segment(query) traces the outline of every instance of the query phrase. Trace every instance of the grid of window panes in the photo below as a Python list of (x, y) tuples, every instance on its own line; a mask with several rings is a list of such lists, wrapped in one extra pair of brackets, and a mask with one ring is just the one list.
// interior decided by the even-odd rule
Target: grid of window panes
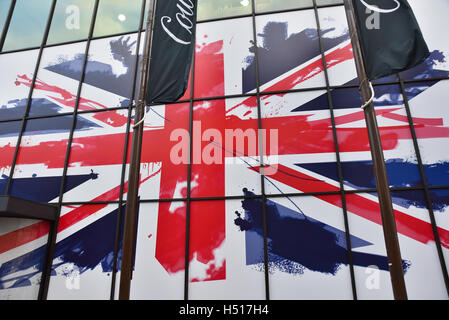
[[(345, 14), (343, 0), (199, 0), (194, 61), (187, 93), (175, 104), (147, 108), (141, 165), (140, 205), (135, 267), (131, 298), (142, 299), (353, 299), (392, 298), (382, 231), (369, 146)], [(49, 298), (117, 299), (120, 273), (120, 263), (133, 119), (148, 0), (0, 0), (0, 144), (1, 162), (0, 193), (58, 205), (61, 213), (53, 276), (50, 282)], [(431, 56), (424, 64), (402, 74), (375, 81), (375, 103), (393, 199), (402, 254), (409, 297), (448, 298), (449, 236), (449, 167), (445, 150), (449, 137), (447, 95), (449, 76), (445, 54), (449, 42), (443, 38), (431, 41)], [(59, 284), (69, 263), (81, 276), (81, 287), (71, 291)], [(172, 146), (187, 133), (189, 162), (174, 163)], [(228, 129), (245, 131), (248, 148), (221, 141)], [(369, 276), (379, 274), (381, 287), (372, 289)], [(428, 16), (417, 14), (428, 31), (434, 28)], [(95, 286), (83, 285), (83, 279), (94, 279)], [(0, 282), (9, 276), (0, 269)], [(409, 1), (420, 10), (419, 1)]]

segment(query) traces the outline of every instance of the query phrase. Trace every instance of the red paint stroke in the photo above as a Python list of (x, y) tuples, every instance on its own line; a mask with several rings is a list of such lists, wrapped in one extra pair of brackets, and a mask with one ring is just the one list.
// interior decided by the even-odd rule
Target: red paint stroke
[(40, 238), (48, 235), (50, 228), (50, 222), (43, 221), (32, 225), (18, 229), (0, 236), (0, 254)]
[[(221, 245), (225, 237), (225, 210), (224, 201), (206, 202), (201, 208), (191, 209), (189, 257), (190, 262), (195, 255), (201, 263), (209, 265), (206, 278), (201, 281), (225, 279), (225, 262), (218, 270), (215, 266), (214, 250)], [(156, 245), (156, 258), (168, 273), (175, 273), (185, 269), (185, 260), (186, 203), (170, 212), (171, 203), (160, 203), (158, 215)], [(199, 94), (203, 97), (210, 95), (224, 95), (224, 60), (222, 50), (223, 44), (221, 40), (208, 45), (197, 52), (195, 66), (195, 94)], [(144, 148), (142, 159), (155, 158), (154, 150), (158, 150), (156, 155), (163, 163), (161, 182), (161, 195), (173, 197), (173, 193), (178, 183), (182, 183), (186, 181), (187, 165), (172, 165), (169, 156), (171, 146), (161, 147), (160, 141), (168, 141), (170, 136), (165, 136), (165, 140), (154, 137), (155, 132), (147, 131), (143, 141), (154, 147)], [(202, 165), (192, 164), (192, 179), (199, 185), (191, 189), (191, 196), (215, 194), (224, 195), (224, 160), (222, 164)], [(207, 129), (214, 128), (223, 131), (226, 125), (225, 118), (225, 105), (224, 100), (210, 101), (210, 108), (197, 108), (194, 113), (195, 120), (202, 120), (202, 126), (199, 136)], [(188, 128), (188, 103), (183, 110), (167, 106), (165, 118), (170, 119), (179, 119), (177, 128)], [(166, 128), (160, 135), (165, 135), (169, 134), (174, 123), (166, 121)], [(185, 196), (187, 192), (186, 186), (179, 192)], [(192, 152), (201, 152), (202, 144), (200, 140), (200, 149)], [(172, 114), (177, 110), (178, 114)], [(210, 187), (213, 182), (214, 188)]]
[[(444, 124), (444, 122), (442, 118), (419, 118), (413, 117), (412, 120), (413, 124), (418, 125), (441, 126), (445, 125)], [(393, 113), (386, 113), (381, 115), (383, 116), (383, 117), (394, 120), (403, 122), (408, 123), (408, 118), (407, 116)]]
[(223, 41), (215, 41), (197, 50), (195, 60), (194, 98), (202, 98), (210, 96), (224, 96), (224, 72), (223, 45)]
[[(47, 95), (47, 97), (67, 107), (75, 108), (76, 100), (76, 96), (68, 91), (57, 86), (51, 85), (44, 82), (39, 79), (36, 79), (34, 89), (51, 93)], [(108, 125), (115, 127), (121, 127), (127, 123), (127, 117), (115, 111), (111, 111), (106, 114), (101, 112), (93, 115), (93, 117), (103, 122)], [(95, 101), (80, 97), (78, 106), (78, 110), (83, 111), (106, 110), (108, 107)], [(32, 80), (27, 75), (18, 75), (15, 84), (18, 85), (24, 85), (30, 88)]]

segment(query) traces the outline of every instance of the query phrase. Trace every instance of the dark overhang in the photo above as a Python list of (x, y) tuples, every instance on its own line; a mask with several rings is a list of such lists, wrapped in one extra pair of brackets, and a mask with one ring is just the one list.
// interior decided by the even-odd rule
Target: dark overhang
[(0, 217), (20, 218), (29, 219), (35, 219), (49, 221), (55, 221), (57, 218), (57, 208), (55, 205), (47, 204), (40, 203), (32, 201), (10, 196), (0, 196)]

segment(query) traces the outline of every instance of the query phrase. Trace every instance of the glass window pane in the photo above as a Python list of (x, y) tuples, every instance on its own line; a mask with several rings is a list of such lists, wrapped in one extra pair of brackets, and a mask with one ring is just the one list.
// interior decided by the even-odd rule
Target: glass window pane
[(120, 0), (101, 0), (99, 4), (94, 32), (94, 36), (97, 37), (107, 35), (116, 34), (133, 31), (137, 31), (139, 27), (140, 17), (142, 2), (141, 0), (130, 0), (126, 1)]
[[(416, 156), (401, 89), (398, 85), (379, 85), (374, 87), (375, 92), (374, 103), (377, 113), (377, 117), (384, 153), (390, 186), (395, 187), (417, 187), (422, 185), (419, 169), (416, 160)], [(368, 137), (363, 115), (360, 111), (361, 99), (357, 87), (351, 88), (340, 88), (331, 91), (339, 148), (340, 152), (341, 166), (345, 188), (350, 189), (371, 189), (375, 187)], [(326, 165), (321, 164), (314, 169), (319, 172), (326, 172)], [(322, 95), (309, 104), (316, 104), (328, 98)], [(425, 122), (430, 121), (423, 116), (418, 119)]]
[(34, 71), (36, 66), (36, 62), (39, 50), (30, 50), (26, 51), (18, 52), (0, 55), (0, 68), (1, 72), (0, 83), (0, 120), (9, 120), (23, 118), (27, 104), (27, 98), (29, 94), (29, 89), (34, 75)]
[(449, 268), (449, 189), (433, 189), (435, 190), (430, 190), (430, 194), (435, 218), (438, 229), (439, 236), (441, 241), (446, 268)]
[(252, 20), (249, 16), (241, 19), (224, 20), (198, 24), (197, 28), (196, 43), (194, 97), (199, 98), (228, 95), (247, 93), (255, 88), (255, 74), (251, 72), (247, 72), (246, 69), (254, 65), (254, 54), (251, 50), (253, 37), (252, 32)]
[(177, 300), (183, 299), (184, 287), (185, 245), (186, 217), (187, 203), (183, 201), (177, 202), (145, 203), (140, 203), (135, 264), (131, 287), (130, 296), (131, 300), (153, 299), (158, 300), (170, 299)]
[(56, 6), (47, 43), (50, 44), (65, 42), (74, 40), (87, 39), (95, 0), (58, 0)]
[[(392, 193), (398, 236), (402, 259), (406, 261), (407, 267), (405, 274), (405, 282), (407, 290), (407, 295), (410, 300), (417, 300), (432, 299), (439, 300), (447, 299), (447, 292), (445, 288), (443, 275), (430, 219), (425, 193), (418, 190), (413, 190), (409, 191), (397, 191)], [(447, 240), (448, 230), (441, 224), (438, 226), (443, 247), (443, 253), (448, 250)], [(432, 200), (436, 200), (435, 204), (445, 202), (444, 192), (437, 194), (431, 191)], [(435, 216), (440, 216), (445, 211), (436, 205)], [(408, 231), (411, 225), (414, 229), (413, 233)]]
[(53, 46), (44, 48), (37, 75), (38, 80), (34, 88), (29, 112), (28, 116), (43, 116), (61, 113), (73, 112), (75, 105), (77, 92), (83, 64), (86, 41), (60, 46)]
[(234, 16), (246, 14), (250, 14), (252, 6), (250, 0), (220, 0), (218, 4), (216, 0), (198, 0), (198, 9), (197, 20), (203, 20)]
[(0, 243), (2, 244), (0, 260), (0, 300), (35, 300), (38, 298), (40, 283), (46, 255), (46, 244), (48, 240), (48, 232), (50, 228), (50, 223), (45, 221), (30, 219), (8, 218), (0, 217)]
[(57, 236), (51, 277), (48, 296), (48, 300), (104, 300), (109, 299), (112, 277), (112, 272), (114, 261), (114, 248), (118, 210), (118, 204), (84, 205), (75, 206), (61, 206), (61, 217), (59, 221), (59, 232)]
[(291, 93), (283, 95), (265, 95), (261, 97), (262, 129), (266, 130), (265, 155), (270, 156), (264, 162), (270, 166), (265, 169), (265, 194), (279, 194), (299, 192), (311, 193), (315, 192), (338, 191), (338, 179), (337, 161), (335, 150), (335, 143), (333, 138), (331, 117), (328, 100), (323, 98), (328, 96), (326, 90)]
[[(189, 127), (189, 103), (172, 104), (153, 106), (147, 110), (147, 115), (144, 122), (144, 130), (142, 146), (141, 166), (146, 168), (141, 170), (142, 177), (142, 181), (139, 189), (140, 199), (169, 199), (186, 197), (187, 188), (188, 158), (189, 139), (183, 134), (187, 134)], [(171, 140), (174, 132), (176, 136), (176, 141)], [(131, 123), (134, 124), (134, 112)]]
[(256, 0), (256, 12), (264, 12), (278, 10), (290, 9), (308, 7), (312, 7), (313, 5), (313, 1), (311, 0)]
[(5, 193), (10, 174), (11, 167), (15, 151), (19, 133), (21, 129), (22, 121), (11, 121), (7, 122), (0, 122), (0, 155), (1, 153), (0, 162), (0, 195), (6, 194)]
[(79, 108), (82, 110), (102, 109), (129, 105), (129, 99), (131, 92), (135, 69), (137, 34), (126, 35), (109, 38), (104, 38), (93, 41), (90, 46), (88, 60), (85, 72), (84, 83), (81, 94), (83, 99)]
[(82, 113), (77, 116), (77, 125), (74, 132), (71, 148), (67, 174), (67, 183), (65, 187), (65, 191), (63, 199), (68, 202), (75, 201), (85, 202), (88, 201), (117, 201), (119, 197), (121, 173), (122, 167), (128, 110), (115, 110), (111, 111), (107, 111), (87, 113)]
[(60, 192), (68, 139), (73, 121), (73, 116), (64, 116), (56, 118), (47, 118), (31, 119), (27, 120), (14, 170), (10, 194), (17, 197), (43, 203), (58, 201)]
[(352, 46), (350, 41), (347, 21), (345, 11), (342, 6), (318, 9), (319, 22), (321, 30), (321, 40), (326, 62), (329, 82), (330, 86), (339, 86), (345, 84), (357, 84), (357, 75), (352, 50)]
[(14, 11), (2, 51), (11, 50), (40, 46), (45, 31), (45, 27), (48, 19), (48, 15), (50, 10), (51, 0), (17, 0)]
[[(258, 128), (257, 115), (243, 115), (244, 111), (257, 109), (257, 105), (253, 99), (237, 98), (233, 99), (223, 99), (207, 101), (199, 101), (194, 104), (193, 120), (194, 124), (193, 147), (192, 152), (193, 156), (191, 190), (191, 197), (209, 197), (243, 195), (246, 188), (257, 194), (261, 194), (260, 176), (257, 171), (257, 167), (260, 166), (258, 138)], [(203, 137), (203, 141), (199, 141), (198, 137)]]
[[(324, 69), (322, 62), (318, 37), (317, 24), (313, 10), (303, 10), (291, 12), (269, 15), (256, 16), (257, 45), (259, 73), (260, 91), (274, 91), (325, 86)], [(245, 74), (256, 74), (256, 64), (254, 60), (245, 70)], [(256, 89), (255, 82), (253, 85), (246, 88), (247, 91)], [(255, 51), (255, 47), (249, 50)]]
[[(286, 197), (267, 199), (266, 208), (266, 217), (267, 231), (270, 296), (273, 300), (298, 299), (329, 299), (348, 300), (352, 298), (351, 283), (348, 256), (348, 250), (341, 199), (340, 195)], [(255, 233), (260, 239), (263, 234), (262, 217), (261, 212), (257, 210), (261, 205), (261, 199), (244, 199), (243, 204), (245, 219), (244, 225), (245, 233)], [(364, 260), (357, 262), (363, 266), (365, 262), (377, 261), (364, 256)], [(351, 243), (362, 240), (351, 236)]]
[(222, 300), (231, 299), (243, 299), (250, 300), (265, 299), (265, 294), (263, 256), (263, 238), (260, 234), (259, 225), (251, 225), (252, 230), (245, 230), (250, 224), (243, 218), (248, 218), (246, 214), (247, 204), (254, 205), (252, 213), (256, 220), (260, 220), (261, 212), (260, 199), (254, 199), (245, 203), (241, 200), (196, 201), (192, 202), (190, 208), (190, 242), (189, 246), (190, 258), (189, 276), (190, 280), (189, 289), (189, 298), (193, 300), (210, 299)]
[(343, 0), (316, 0), (317, 5), (320, 6), (336, 4), (343, 4)]
[(449, 53), (449, 41), (448, 37), (440, 35), (440, 30), (447, 30), (449, 27), (449, 21), (446, 15), (449, 9), (449, 2), (444, 0), (434, 0), (426, 6), (424, 2), (413, 0), (409, 2), (412, 8), (431, 54), (426, 61), (415, 67), (403, 72), (400, 76), (404, 79), (424, 79), (448, 77), (449, 73), (449, 67), (448, 63)]
[(10, 6), (11, 1), (9, 0), (0, 0), (0, 35), (3, 29), (4, 25), (4, 24), (6, 20)]
[[(391, 279), (388, 270), (388, 261), (385, 246), (385, 242), (382, 228), (380, 210), (376, 193), (346, 194), (346, 202), (348, 222), (352, 252), (352, 258), (354, 266), (354, 277), (357, 295), (358, 300), (393, 300), (393, 293), (391, 285)], [(366, 284), (369, 276), (374, 273), (378, 276), (375, 286), (367, 286)]]
[(447, 185), (449, 180), (449, 156), (447, 151), (449, 144), (449, 135), (448, 120), (449, 114), (448, 109), (447, 94), (449, 86), (449, 81), (445, 80), (439, 81), (427, 81), (408, 83), (405, 87), (408, 100), (417, 138), (427, 182), (431, 186), (438, 186)]

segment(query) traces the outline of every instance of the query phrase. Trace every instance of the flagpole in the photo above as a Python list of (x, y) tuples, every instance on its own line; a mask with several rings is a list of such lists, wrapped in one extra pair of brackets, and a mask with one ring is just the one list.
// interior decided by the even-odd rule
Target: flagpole
[(355, 12), (352, 0), (344, 0), (345, 9), (351, 38), (355, 63), (360, 84), (360, 90), (362, 99), (366, 105), (364, 108), (365, 118), (371, 150), (374, 173), (382, 219), (382, 223), (392, 286), (395, 300), (407, 300), (407, 294), (405, 285), (402, 261), (392, 203), (388, 179), (378, 126), (373, 102), (372, 101), (372, 91), (370, 87), (370, 82), (366, 73), (355, 17)]
[(140, 182), (140, 166), (144, 124), (143, 121), (145, 113), (145, 102), (147, 87), (147, 80), (151, 57), (150, 56), (153, 28), (153, 24), (156, 0), (150, 0), (148, 10), (146, 27), (143, 56), (142, 57), (141, 73), (138, 96), (135, 110), (135, 114), (130, 164), (128, 182), (128, 186), (122, 251), (120, 284), (119, 295), (119, 300), (129, 300), (132, 275), (133, 270), (135, 247), (137, 231), (137, 215), (139, 203), (138, 198), (138, 194)]

